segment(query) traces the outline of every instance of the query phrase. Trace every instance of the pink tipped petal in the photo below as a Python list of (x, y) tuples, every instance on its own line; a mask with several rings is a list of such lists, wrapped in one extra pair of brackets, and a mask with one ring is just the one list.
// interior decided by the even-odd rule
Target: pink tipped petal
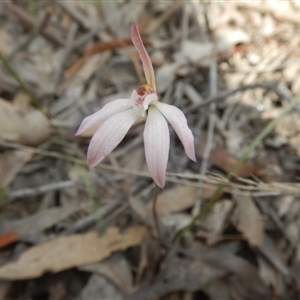
[(140, 58), (142, 61), (144, 71), (147, 83), (149, 85), (156, 91), (155, 78), (153, 67), (149, 56), (144, 46), (136, 23), (133, 23), (132, 27), (131, 28), (131, 38), (134, 45), (139, 54)]
[(113, 115), (117, 113), (125, 110), (129, 108), (132, 103), (131, 99), (117, 99), (119, 100), (115, 100), (108, 103), (102, 108), (93, 114), (91, 115), (86, 117), (82, 122), (79, 128), (76, 133), (76, 135), (78, 135), (82, 133), (92, 127), (98, 124), (100, 127), (100, 124)]
[(192, 132), (189, 128), (187, 122), (187, 120), (185, 116), (181, 110), (174, 106), (166, 104), (166, 103), (157, 102), (154, 104), (159, 110), (166, 118), (172, 126), (177, 134), (183, 145), (186, 153), (189, 158), (194, 161), (196, 161), (194, 145), (194, 138)]
[(144, 110), (147, 110), (149, 105), (150, 104), (151, 104), (157, 101), (158, 99), (158, 97), (156, 93), (152, 93), (152, 94), (147, 95), (144, 100), (143, 104)]
[(88, 149), (87, 158), (88, 166), (93, 167), (100, 163), (122, 140), (130, 128), (137, 118), (136, 112), (132, 109), (128, 109), (114, 115), (109, 118), (101, 125), (92, 138)]
[(153, 179), (157, 185), (161, 188), (163, 188), (165, 184), (165, 175), (167, 166), (168, 156), (169, 156), (170, 138), (168, 125), (166, 120), (164, 117), (155, 106), (150, 106), (148, 111), (148, 115), (147, 120), (145, 125), (144, 136), (145, 152), (147, 165), (150, 173)]

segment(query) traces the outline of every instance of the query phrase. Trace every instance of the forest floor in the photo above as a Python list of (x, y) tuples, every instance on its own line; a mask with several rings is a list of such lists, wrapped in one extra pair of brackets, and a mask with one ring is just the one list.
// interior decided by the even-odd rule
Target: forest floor
[[(300, 299), (300, 105), (295, 105), (284, 117), (278, 118), (300, 91), (300, 1), (207, 2), (196, 1), (63, 1), (0, 1), (0, 191), (1, 209), (0, 232), (0, 300), (118, 300), (191, 300)], [(111, 100), (130, 97), (131, 92), (145, 82), (140, 59), (131, 42), (130, 28), (135, 21), (138, 25), (144, 42), (153, 64), (160, 101), (177, 106), (184, 112), (195, 138), (196, 164), (189, 159), (170, 125), (171, 143), (165, 188), (158, 191), (149, 174), (145, 159), (143, 138), (144, 118), (135, 123), (121, 143), (96, 168), (88, 168), (86, 161), (87, 148), (95, 129), (80, 136), (74, 136), (82, 120)], [(252, 142), (272, 122), (271, 132), (252, 149), (230, 179), (226, 176)], [(202, 217), (174, 243), (175, 234), (190, 223), (195, 215), (207, 207), (207, 203), (212, 204)]]

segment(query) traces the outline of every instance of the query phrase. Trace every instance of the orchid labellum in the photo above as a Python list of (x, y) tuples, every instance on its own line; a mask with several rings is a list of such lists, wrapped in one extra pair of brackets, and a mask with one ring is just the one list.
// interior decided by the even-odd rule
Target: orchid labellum
[(94, 167), (102, 161), (123, 139), (130, 128), (139, 117), (147, 115), (144, 133), (144, 141), (146, 161), (150, 173), (154, 181), (159, 187), (163, 188), (165, 184), (165, 175), (166, 171), (170, 145), (170, 140), (169, 129), (167, 121), (171, 124), (177, 134), (183, 145), (187, 155), (191, 160), (196, 161), (194, 147), (194, 138), (192, 133), (187, 124), (186, 118), (181, 110), (174, 106), (159, 102), (156, 90), (155, 77), (153, 67), (149, 56), (143, 44), (137, 25), (134, 23), (131, 29), (131, 35), (132, 41), (141, 59), (147, 83), (142, 85), (136, 90), (132, 92), (130, 99), (119, 99), (106, 104), (103, 108), (91, 115), (86, 117), (81, 124), (76, 134), (77, 136), (93, 126), (100, 126), (91, 139), (87, 155), (87, 162), (90, 167)]

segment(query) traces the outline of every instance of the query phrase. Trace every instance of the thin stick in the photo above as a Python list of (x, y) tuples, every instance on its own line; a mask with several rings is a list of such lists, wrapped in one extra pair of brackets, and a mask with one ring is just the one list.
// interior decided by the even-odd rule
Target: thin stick
[[(247, 179), (246, 184), (239, 184), (228, 180), (227, 177), (213, 175), (213, 174), (201, 176), (201, 174), (181, 173), (177, 173), (167, 172), (166, 181), (189, 186), (201, 187), (213, 190), (222, 183), (224, 187), (223, 191), (237, 195), (245, 195), (244, 190), (248, 194), (250, 190), (255, 197), (272, 196), (280, 195), (284, 194), (291, 195), (299, 194), (300, 190), (300, 184), (297, 182), (287, 182), (283, 183), (275, 182), (270, 183), (258, 182), (253, 180)], [(62, 153), (40, 149), (4, 141), (0, 141), (0, 149), (5, 148), (16, 149), (43, 156), (52, 157), (77, 164), (86, 166), (86, 160), (74, 156), (68, 156)], [(125, 168), (120, 168), (102, 163), (98, 167), (102, 169), (140, 177), (151, 178), (148, 172), (139, 171)], [(246, 179), (235, 177), (240, 181), (244, 182)], [(238, 192), (234, 191), (238, 189)]]

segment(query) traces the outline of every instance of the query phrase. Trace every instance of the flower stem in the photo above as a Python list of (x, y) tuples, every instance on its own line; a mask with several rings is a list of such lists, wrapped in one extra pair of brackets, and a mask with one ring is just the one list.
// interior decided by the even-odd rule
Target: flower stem
[(154, 196), (152, 208), (152, 212), (154, 220), (155, 230), (156, 228), (157, 236), (159, 241), (162, 241), (161, 237), (161, 232), (160, 228), (159, 219), (157, 211), (157, 207), (158, 193), (159, 195), (160, 188), (156, 185), (155, 191), (154, 192)]

